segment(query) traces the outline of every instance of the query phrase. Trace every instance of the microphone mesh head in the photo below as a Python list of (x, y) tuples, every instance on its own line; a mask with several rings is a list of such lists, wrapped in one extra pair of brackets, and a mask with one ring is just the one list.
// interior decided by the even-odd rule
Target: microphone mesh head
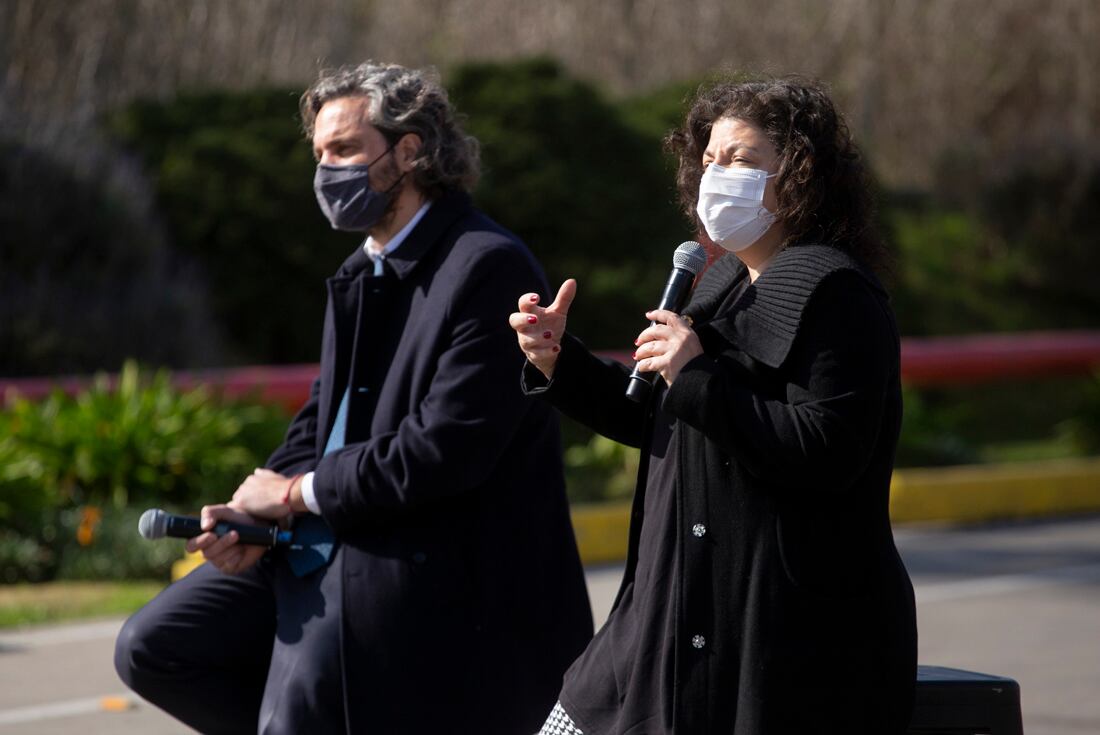
[(673, 261), (673, 267), (679, 269), (685, 270), (696, 276), (706, 265), (707, 259), (706, 251), (703, 246), (694, 240), (681, 243), (674, 252)]
[(162, 538), (166, 535), (167, 517), (165, 513), (158, 509), (149, 509), (143, 513), (138, 522), (138, 529), (141, 536), (150, 540)]

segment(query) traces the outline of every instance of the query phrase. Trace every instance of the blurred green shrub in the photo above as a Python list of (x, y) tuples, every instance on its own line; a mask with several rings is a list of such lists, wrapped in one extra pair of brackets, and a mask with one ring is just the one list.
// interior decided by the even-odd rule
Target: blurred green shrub
[(972, 206), (989, 228), (992, 242), (1007, 252), (1017, 265), (1008, 299), (1028, 303), (1029, 319), (1024, 326), (1046, 328), (1097, 328), (1100, 324), (1100, 288), (1096, 285), (1100, 270), (1100, 146), (1096, 141), (1075, 142), (1066, 137), (1054, 142), (1033, 141), (1020, 146), (1013, 157), (998, 162), (974, 193), (978, 203)]
[[(102, 374), (91, 388), (72, 398), (58, 392), (41, 402), (12, 398), (0, 414), (0, 581), (47, 578), (59, 573), (91, 575), (99, 564), (71, 551), (81, 515), (93, 508), (101, 520), (83, 527), (101, 524), (106, 531), (99, 559), (115, 558), (128, 569), (149, 571), (164, 561), (137, 536), (134, 513), (152, 505), (195, 512), (202, 503), (227, 499), (239, 483), (280, 441), (288, 418), (278, 406), (218, 402), (203, 388), (180, 392), (172, 387), (166, 371), (144, 376), (133, 362), (126, 363), (114, 390)], [(120, 550), (130, 540), (136, 545), (128, 552)], [(142, 567), (145, 556), (153, 567)]]
[(0, 375), (9, 376), (92, 372), (98, 369), (117, 369), (129, 355), (155, 364), (190, 366), (219, 360), (220, 335), (205, 307), (204, 284), (189, 261), (170, 247), (151, 218), (134, 200), (142, 198), (105, 183), (101, 169), (93, 176), (78, 174), (63, 153), (34, 149), (0, 140)]
[[(690, 102), (701, 85), (706, 84), (707, 79), (681, 81), (665, 85), (658, 88), (619, 100), (616, 105), (626, 123), (645, 138), (650, 145), (654, 145), (652, 153), (657, 153), (661, 149), (656, 145), (661, 142), (669, 131), (683, 124)], [(665, 158), (666, 169), (670, 177), (675, 174), (675, 160), (670, 157)]]
[(901, 333), (908, 336), (942, 335), (1011, 330), (1024, 321), (1030, 305), (1024, 300), (1009, 298), (1014, 276), (1020, 266), (1015, 258), (990, 252), (987, 246), (989, 242), (982, 224), (974, 217), (962, 211), (938, 208), (928, 203), (901, 202), (887, 201), (880, 216), (888, 240), (893, 246), (897, 262), (891, 294)]
[(628, 347), (644, 324), (644, 313), (659, 294), (676, 245), (691, 236), (689, 223), (679, 215), (674, 200), (673, 180), (661, 155), (659, 125), (648, 127), (626, 115), (592, 85), (567, 75), (557, 63), (546, 58), (506, 63), (473, 63), (455, 67), (446, 84), (459, 111), (468, 116), (467, 129), (481, 141), (484, 173), (474, 197), (481, 208), (526, 241), (547, 270), (553, 292), (567, 276), (579, 279), (576, 307), (570, 314), (570, 329), (596, 348)]
[(907, 335), (1043, 329), (1096, 328), (1100, 325), (1100, 291), (1095, 284), (1100, 269), (1100, 207), (1100, 148), (1095, 141), (1075, 141), (1065, 136), (1054, 141), (1039, 139), (1022, 142), (1014, 156), (991, 158), (978, 144), (946, 152), (930, 190), (922, 193), (885, 192), (883, 197), (882, 218), (888, 237), (897, 250), (900, 277), (894, 294), (902, 332)]
[[(68, 580), (98, 580), (169, 579), (173, 562), (178, 561), (184, 552), (182, 541), (167, 539), (154, 542), (144, 539), (138, 532), (138, 521), (145, 507), (106, 508), (100, 513), (87, 506), (65, 510), (59, 514), (58, 523), (57, 563), (56, 578)], [(197, 514), (197, 508), (190, 508), (186, 513)]]
[(229, 338), (230, 358), (238, 362), (278, 363), (316, 361), (320, 344), (326, 280), (360, 243), (358, 235), (334, 232), (318, 209), (312, 188), (314, 165), (310, 146), (304, 139), (297, 116), (297, 92), (287, 90), (215, 91), (183, 95), (168, 101), (139, 101), (111, 115), (106, 124), (114, 137), (138, 155), (155, 183), (157, 203), (178, 249), (199, 261), (209, 282), (211, 310)]
[(1072, 415), (1058, 425), (1058, 433), (1082, 454), (1100, 454), (1100, 373), (1097, 373), (1081, 392), (1081, 399)]
[[(128, 362), (120, 373), (117, 387), (112, 390), (105, 375), (97, 376), (94, 386), (72, 398), (58, 392), (38, 403), (16, 398), (0, 416), (0, 450), (15, 460), (0, 465), (0, 482), (8, 499), (8, 487), (26, 488), (30, 483), (42, 488), (50, 505), (92, 505), (122, 508), (131, 503), (160, 502), (174, 504), (196, 503), (211, 497), (223, 497), (237, 486), (243, 472), (251, 471), (280, 440), (286, 419), (278, 408), (255, 405), (218, 405), (205, 387), (182, 392), (173, 388), (166, 370), (143, 376), (134, 362)], [(265, 429), (262, 446), (242, 444), (241, 436), (259, 424)], [(0, 504), (0, 520), (10, 519), (9, 500)]]
[(565, 450), (564, 457), (567, 490), (570, 502), (597, 502), (630, 498), (634, 492), (639, 464), (639, 450), (624, 445), (599, 435), (595, 435), (585, 443), (574, 444)]
[(943, 404), (928, 400), (927, 395), (903, 386), (903, 417), (895, 461), (897, 467), (939, 466), (970, 463), (977, 460), (977, 451), (963, 436), (958, 429), (959, 418), (959, 404), (950, 402)]
[(38, 538), (9, 529), (0, 529), (0, 584), (9, 584), (23, 581), (34, 582), (45, 581), (52, 578), (57, 565), (57, 552), (46, 542)]
[[(591, 85), (568, 76), (555, 61), (538, 59), (507, 63), (479, 63), (456, 66), (446, 83), (453, 99), (481, 144), (484, 175), (474, 197), (484, 210), (526, 241), (543, 263), (554, 286), (570, 275), (581, 281), (574, 328), (593, 344), (612, 346), (630, 343), (663, 281), (676, 244), (690, 236), (689, 225), (676, 211), (671, 172), (659, 151), (666, 118), (678, 117), (682, 90), (669, 88), (643, 98), (626, 115)], [(280, 90), (188, 94), (167, 102), (140, 101), (111, 116), (108, 125), (114, 136), (139, 155), (156, 183), (158, 204), (170, 227), (175, 245), (202, 264), (210, 285), (214, 315), (230, 337), (238, 361), (277, 362), (315, 360), (320, 336), (325, 280), (357, 244), (356, 236), (332, 232), (317, 208), (311, 187), (314, 162), (296, 121), (296, 93)]]
[[(104, 120), (113, 139), (140, 162), (154, 187), (159, 218), (133, 214), (132, 201), (106, 190), (99, 179), (74, 176), (61, 153), (25, 150), (9, 144), (0, 151), (0, 226), (7, 245), (0, 257), (0, 373), (20, 374), (81, 371), (118, 365), (127, 353), (154, 364), (275, 363), (317, 359), (325, 280), (357, 244), (357, 236), (332, 232), (317, 208), (311, 188), (313, 161), (297, 121), (297, 89), (195, 92), (130, 104)], [(546, 58), (506, 62), (456, 65), (445, 81), (470, 131), (482, 141), (485, 176), (474, 197), (485, 210), (528, 242), (545, 266), (554, 287), (568, 275), (581, 281), (571, 327), (595, 348), (628, 346), (661, 284), (672, 249), (694, 228), (676, 209), (672, 162), (661, 154), (660, 140), (682, 117), (697, 82), (675, 84), (616, 100)], [(880, 221), (898, 256), (893, 294), (904, 335), (1097, 326), (1100, 216), (1100, 155), (1094, 142), (1065, 139), (1022, 144), (1017, 155), (992, 159), (971, 142), (945, 153), (934, 182), (925, 192), (882, 191)]]

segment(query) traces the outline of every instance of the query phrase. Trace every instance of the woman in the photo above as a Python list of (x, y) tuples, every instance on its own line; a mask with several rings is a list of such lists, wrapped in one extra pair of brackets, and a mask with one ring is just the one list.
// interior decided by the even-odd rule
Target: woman
[(525, 294), (510, 322), (528, 359), (524, 387), (603, 435), (643, 449), (624, 579), (608, 621), (567, 673), (559, 702), (542, 732), (582, 732), (588, 735), (659, 733), (729, 733), (755, 735), (802, 733), (904, 733), (910, 715), (916, 668), (916, 628), (912, 586), (894, 544), (888, 517), (889, 484), (900, 422), (899, 340), (886, 294), (869, 268), (880, 260), (881, 245), (872, 233), (866, 173), (845, 125), (822, 87), (799, 79), (720, 83), (698, 95), (682, 128), (665, 141), (679, 159), (678, 186), (683, 206), (726, 252), (703, 274), (683, 315), (654, 310), (636, 342), (639, 368), (661, 375), (647, 404), (626, 400), (627, 369), (593, 357), (564, 327), (577, 284), (566, 280), (552, 305), (540, 308), (537, 295)]

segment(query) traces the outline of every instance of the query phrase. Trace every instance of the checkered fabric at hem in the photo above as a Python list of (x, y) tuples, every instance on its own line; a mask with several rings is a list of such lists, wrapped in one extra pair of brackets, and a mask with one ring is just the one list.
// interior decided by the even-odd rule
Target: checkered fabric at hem
[(559, 701), (553, 709), (548, 718), (537, 735), (583, 735), (582, 731), (575, 725), (569, 716), (562, 707)]

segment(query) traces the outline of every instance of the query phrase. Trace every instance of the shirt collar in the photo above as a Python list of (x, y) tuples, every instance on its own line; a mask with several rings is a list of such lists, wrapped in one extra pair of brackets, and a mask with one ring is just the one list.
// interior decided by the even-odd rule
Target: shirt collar
[[(394, 235), (381, 251), (381, 255), (385, 256), (394, 251), (406, 238), (427, 212), (431, 205), (430, 199), (423, 204), (404, 227)], [(367, 255), (373, 260), (377, 257), (378, 253), (371, 247), (374, 243), (373, 238), (369, 235), (362, 246)]]

